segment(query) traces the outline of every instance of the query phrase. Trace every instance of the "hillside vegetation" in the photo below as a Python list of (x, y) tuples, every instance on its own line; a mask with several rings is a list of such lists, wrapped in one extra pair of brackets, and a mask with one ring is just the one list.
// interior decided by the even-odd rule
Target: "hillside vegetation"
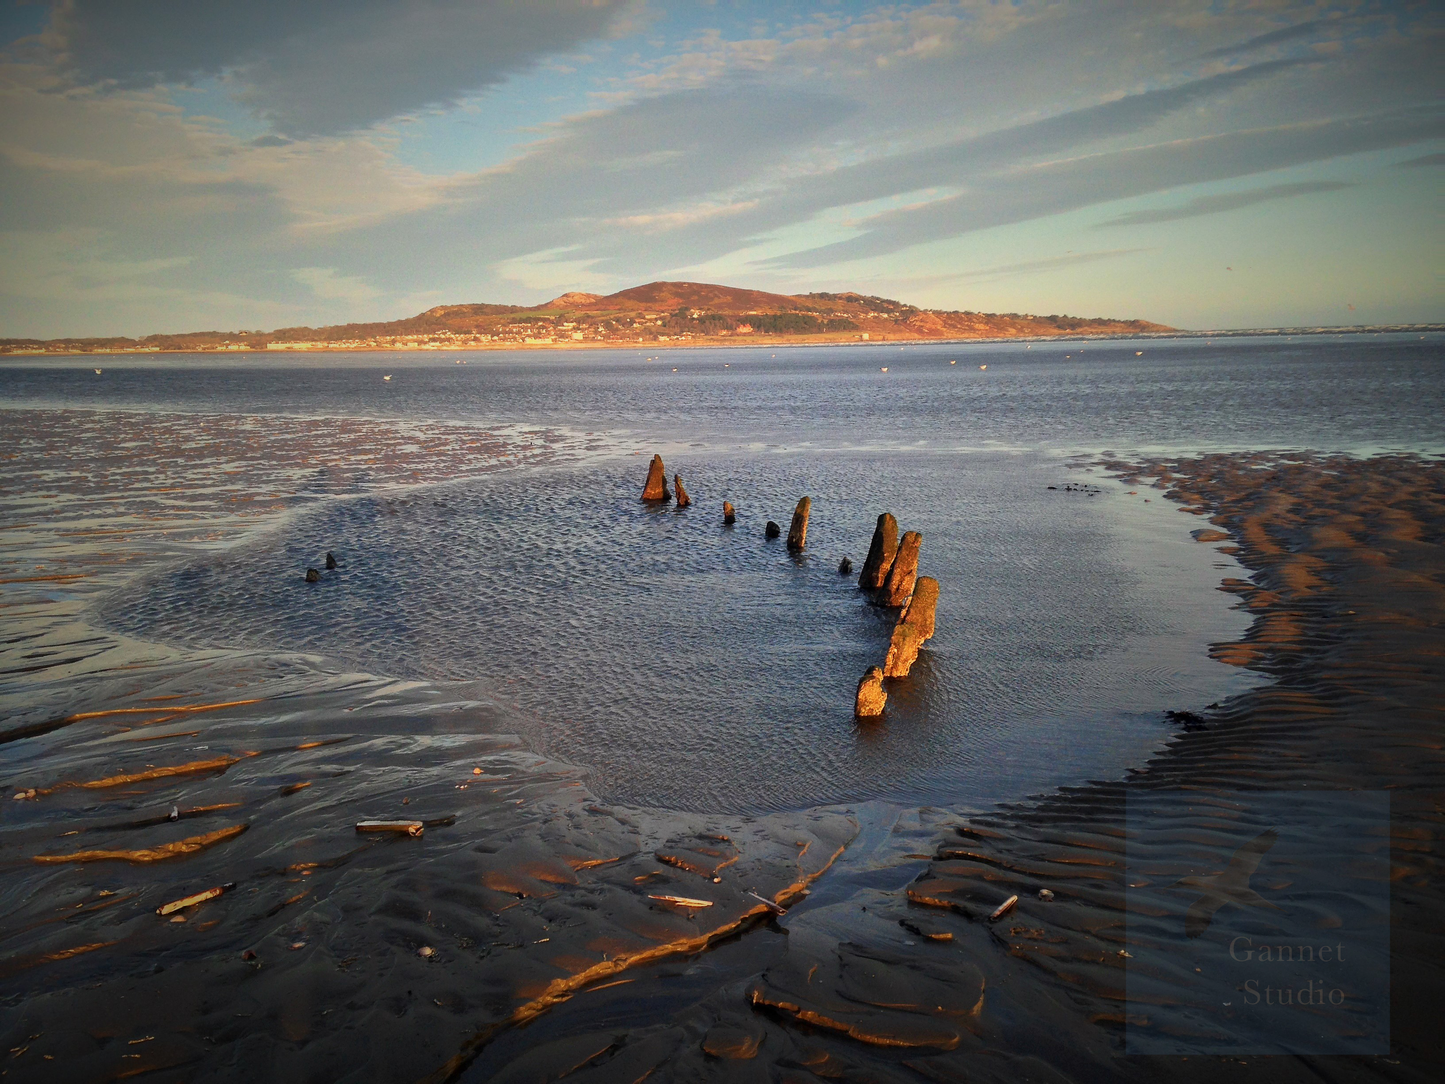
[(479, 303), (437, 306), (410, 318), (319, 327), (287, 327), (268, 331), (203, 331), (130, 338), (0, 339), (2, 353), (92, 353), (193, 351), (437, 349), (672, 343), (886, 341), (1072, 336), (1111, 336), (1166, 332), (1174, 329), (1148, 321), (922, 309), (896, 300), (850, 292), (784, 295), (704, 283), (655, 282), (603, 296), (574, 291), (534, 307)]

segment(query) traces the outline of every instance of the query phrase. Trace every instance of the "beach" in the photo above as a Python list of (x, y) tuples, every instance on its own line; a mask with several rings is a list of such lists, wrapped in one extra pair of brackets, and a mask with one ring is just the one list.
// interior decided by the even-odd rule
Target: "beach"
[[(169, 404), (7, 403), (6, 418), (22, 439), (9, 463), (4, 513), (6, 934), (0, 981), (10, 1079), (1423, 1079), (1440, 1048), (1426, 1017), (1440, 983), (1438, 833), (1442, 501), (1439, 457), (1411, 450), (1376, 454), (1382, 433), (1366, 416), (1330, 444), (1353, 444), (1354, 454), (1237, 450), (1150, 455), (1137, 430), (1048, 452), (909, 450), (905, 429), (886, 443), (859, 449), (751, 448), (770, 422), (762, 404), (805, 401), (831, 374), (785, 373), (749, 400), (702, 378), (657, 410), (705, 404), (690, 420), (693, 443), (642, 409), (587, 430), (556, 409), (528, 425), (500, 409), (485, 425), (409, 407), (405, 417), (197, 409), (168, 391)], [(1322, 931), (1378, 924), (1378, 855), (1388, 860), (1388, 1005), (1385, 1051), (1324, 1058), (1230, 1053), (1241, 1021), (1190, 999), (1195, 941), (1165, 931), (1169, 896), (1139, 894), (1182, 854), (1202, 869), (1226, 866), (1239, 832), (1275, 831), (1271, 803), (1294, 794), (1293, 814), (1346, 858), (1358, 851), (1355, 880), (1302, 861), (1289, 887), (1256, 886), (1325, 923)], [(827, 684), (878, 649), (879, 619), (832, 567), (843, 551), (859, 557), (879, 497), (849, 497), (867, 470), (888, 480), (902, 516), (925, 524), (955, 618), (878, 732), (850, 731), (842, 698)], [(693, 624), (729, 583), (766, 608), (751, 632), (718, 621), (719, 637), (781, 648), (756, 680), (791, 710), (770, 721), (764, 704), (725, 715), (717, 737), (688, 746), (686, 730), (647, 746), (648, 703), (682, 714), (700, 738), (705, 708), (668, 687), (695, 680), (706, 702), (737, 681), (706, 637), (656, 681), (573, 667), (570, 654), (550, 647), (571, 630), (596, 653), (592, 606), (649, 587)], [(744, 525), (760, 536), (720, 534), (716, 523), (636, 510), (645, 461), (632, 453), (659, 444), (714, 514), (726, 485), (753, 497)], [(786, 508), (806, 484), (816, 494), (817, 552), (810, 564), (771, 555), (760, 540), (763, 509)], [(1038, 669), (1012, 671), (995, 694), (975, 667), (988, 646), (968, 634), (1040, 581), (1060, 580), (1031, 603), (1049, 616), (997, 615), (997, 662), (1050, 643)], [(370, 584), (363, 548), (346, 548), (324, 592), (299, 595), (303, 555), (319, 561), (318, 539), (361, 538), (404, 576)], [(1027, 544), (1031, 563), (994, 593), (981, 583), (997, 548)], [(641, 703), (573, 725), (587, 702), (641, 687)], [(966, 710), (959, 689), (1017, 716), (997, 735)], [(769, 767), (708, 762), (732, 731)], [(1385, 821), (1332, 795), (1389, 793)], [(410, 593), (447, 618), (419, 632), (404, 601)], [(1026, 683), (1069, 708), (1021, 711)], [(613, 586), (548, 595), (559, 576)], [(413, 641), (474, 640), (485, 647), (413, 649)], [(1095, 626), (1063, 619), (1064, 599), (1095, 617)], [(377, 832), (355, 830), (364, 819), (420, 826)], [(1136, 625), (1140, 656), (1109, 623)], [(528, 645), (507, 666), (492, 642)], [(842, 699), (836, 722), (808, 698)], [(496, 569), (488, 595), (467, 568)], [(518, 552), (549, 523), (557, 538)], [(968, 393), (1009, 402), (1007, 385)]]

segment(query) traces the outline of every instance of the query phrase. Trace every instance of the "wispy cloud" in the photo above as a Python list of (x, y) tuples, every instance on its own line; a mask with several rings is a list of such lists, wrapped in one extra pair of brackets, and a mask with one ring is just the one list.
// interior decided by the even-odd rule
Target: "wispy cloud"
[(371, 301), (380, 296), (380, 292), (359, 277), (338, 274), (336, 268), (307, 267), (294, 269), (290, 272), (291, 278), (309, 288), (319, 299), (355, 303)]
[(1080, 265), (1116, 259), (1154, 250), (1148, 247), (1124, 248), (1065, 254), (1061, 255), (930, 277), (926, 281), (937, 284), (954, 281), (974, 281), (991, 280), (1058, 270)]
[(245, 3), (196, 3), (189, 0), (158, 0), (142, 4), (95, 0), (69, 0), (56, 6), (47, 41), (61, 70), (75, 85), (139, 89), (224, 75), (244, 102), (283, 135), (304, 136), (352, 131), (424, 107), (450, 103), (599, 36), (628, 5), (628, 0), (549, 0), (548, 4), (476, 3), (471, 0), (432, 0), (424, 4), (398, 4), (383, 0), (250, 0)]
[(1197, 197), (1180, 206), (1131, 212), (1097, 224), (1095, 228), (1109, 228), (1128, 227), (1173, 221), (1226, 212), (1269, 201), (1340, 190), (1355, 187), (1353, 183), (1320, 181), (1281, 184), (1239, 192)]
[(1445, 152), (1436, 152), (1396, 163), (1396, 168), (1421, 168), (1445, 165)]
[(866, 230), (856, 238), (772, 259), (766, 266), (803, 268), (867, 258), (947, 237), (1197, 183), (1220, 181), (1350, 154), (1405, 145), (1445, 135), (1445, 118), (1432, 106), (1380, 114), (1237, 132), (1059, 160), (979, 179), (966, 192), (916, 208), (884, 213), (865, 221)]
[(1213, 58), (1231, 56), (1246, 52), (1277, 45), (1314, 34), (1327, 24), (1325, 20), (1312, 20), (1260, 34), (1244, 41), (1209, 50), (1200, 55), (1204, 58)]

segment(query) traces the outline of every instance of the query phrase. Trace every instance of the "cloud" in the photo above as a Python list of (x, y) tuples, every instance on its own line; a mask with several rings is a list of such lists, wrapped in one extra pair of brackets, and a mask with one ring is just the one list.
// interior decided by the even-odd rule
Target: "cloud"
[[(713, 273), (795, 287), (895, 274), (917, 277), (990, 262), (956, 281), (1047, 272), (947, 239), (1192, 185), (1167, 214), (1228, 209), (1240, 177), (1370, 149), (1404, 146), (1440, 133), (1439, 16), (1417, 7), (1292, 0), (1120, 4), (1112, 0), (1027, 0), (836, 6), (797, 18), (774, 6), (647, 9), (641, 0), (561, 0), (543, 5), (495, 0), (309, 0), (226, 5), (160, 0), (57, 0), (48, 37), (0, 55), (0, 231), (97, 231), (89, 258), (139, 272), (112, 285), (154, 297), (106, 307), (71, 268), (49, 276), (50, 308), (0, 293), (5, 329), (98, 330), (326, 322), (355, 315), (402, 315), (421, 298), (535, 301), (574, 286), (604, 291), (644, 280)], [(266, 134), (215, 99), (228, 92), (273, 125)], [(1130, 275), (1140, 262), (1120, 258), (1108, 272)], [(441, 115), (463, 96), (467, 115)], [(1370, 215), (1415, 213), (1371, 206)], [(1116, 205), (1089, 220), (1122, 216)]]
[(1268, 201), (1350, 188), (1355, 184), (1343, 182), (1304, 182), (1276, 185), (1240, 192), (1198, 197), (1181, 206), (1131, 212), (1099, 223), (1094, 228), (1127, 227), (1173, 221), (1230, 211)]
[(1307, 22), (1285, 27), (1261, 34), (1242, 42), (1213, 49), (1201, 54), (1201, 58), (1212, 58), (1230, 56), (1283, 43), (1313, 34), (1328, 23), (1324, 20), (1312, 20)]
[(324, 300), (360, 303), (374, 300), (381, 295), (379, 291), (369, 285), (361, 277), (340, 275), (335, 268), (306, 267), (294, 269), (290, 272), (291, 278), (308, 287), (317, 298)]
[(981, 269), (931, 277), (926, 280), (930, 283), (939, 283), (955, 281), (990, 280), (1057, 270), (1079, 265), (1114, 259), (1151, 251), (1147, 246), (1076, 253), (999, 265)]
[(597, 248), (619, 238), (636, 251), (652, 250), (653, 267), (663, 266), (655, 253), (681, 225), (706, 223), (735, 239), (740, 229), (720, 223), (750, 220), (748, 190), (757, 185), (774, 185), (797, 152), (843, 124), (858, 111), (858, 104), (833, 95), (761, 85), (680, 91), (571, 119), (510, 163), (447, 183), (425, 209), (394, 217), (372, 229), (334, 236), (326, 262), (342, 265), (367, 258), (381, 244), (389, 253), (386, 269), (404, 274), (421, 265), (436, 270), (465, 263), (469, 269), (532, 255), (539, 264), (595, 260), (608, 254)]
[(1016, 223), (1097, 204), (1206, 181), (1219, 181), (1330, 158), (1405, 145), (1445, 135), (1445, 119), (1435, 107), (1425, 106), (1388, 113), (1236, 132), (1114, 151), (1022, 167), (977, 180), (965, 192), (918, 207), (883, 213), (865, 221), (865, 231), (856, 238), (768, 260), (764, 266), (806, 268), (877, 256), (914, 245), (1000, 225)]
[(350, 131), (429, 106), (446, 105), (605, 33), (628, 0), (551, 0), (544, 4), (465, 0), (419, 0), (401, 5), (387, 0), (249, 0), (245, 3), (199, 3), (194, 0), (74, 0), (57, 6), (46, 41), (56, 53), (59, 66), (76, 85), (139, 89), (223, 76), (232, 82), (240, 99), (279, 132), (294, 137)]
[(1445, 165), (1445, 152), (1437, 152), (1396, 163), (1396, 168), (1421, 168)]
[[(667, 233), (649, 232), (648, 251), (652, 257), (689, 265), (703, 262), (831, 209), (943, 188), (956, 191), (978, 179), (1035, 159), (1113, 140), (1135, 137), (1166, 119), (1299, 67), (1299, 61), (1283, 60), (1258, 64), (1061, 113), (1050, 117), (900, 153), (874, 156), (858, 163), (784, 174), (749, 194), (745, 205), (718, 219), (685, 213), (675, 216), (675, 229)], [(574, 255), (594, 257), (618, 274), (634, 263), (635, 241), (625, 231), (592, 231)], [(761, 266), (766, 267), (794, 266), (784, 257)], [(846, 119), (865, 111), (863, 103), (853, 103)], [(806, 134), (791, 143), (807, 147)], [(726, 117), (712, 122), (727, 128)]]

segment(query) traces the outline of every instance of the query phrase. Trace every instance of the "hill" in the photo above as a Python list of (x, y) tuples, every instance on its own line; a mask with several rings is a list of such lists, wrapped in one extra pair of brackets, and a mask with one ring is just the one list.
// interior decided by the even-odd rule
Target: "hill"
[(38, 340), (0, 339), (0, 353), (55, 354), (183, 351), (461, 349), (637, 344), (712, 345), (731, 343), (898, 341), (1077, 336), (1109, 337), (1170, 332), (1175, 330), (1149, 321), (922, 309), (896, 300), (851, 292), (789, 295), (703, 283), (659, 281), (604, 295), (571, 291), (537, 307), (477, 303), (436, 306), (413, 317), (390, 321), (256, 331), (208, 331), (144, 337)]

